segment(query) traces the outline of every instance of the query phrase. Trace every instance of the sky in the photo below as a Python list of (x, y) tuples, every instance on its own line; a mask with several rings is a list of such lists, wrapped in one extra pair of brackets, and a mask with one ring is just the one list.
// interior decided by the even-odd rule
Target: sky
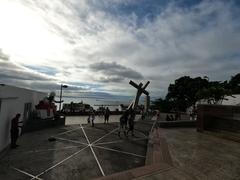
[(201, 77), (208, 76), (210, 80), (223, 81), (238, 73), (240, 68), (240, 3), (236, 0), (208, 0), (204, 1), (196, 0), (67, 0), (0, 0), (0, 83), (33, 89), (46, 92), (55, 91), (59, 94), (60, 84), (68, 84), (68, 88), (64, 90), (64, 96), (71, 98), (89, 98), (113, 100), (119, 101), (128, 99), (135, 95), (136, 89), (127, 83), (131, 80), (137, 83), (151, 81), (147, 89), (152, 97), (165, 97), (169, 83), (182, 76)]

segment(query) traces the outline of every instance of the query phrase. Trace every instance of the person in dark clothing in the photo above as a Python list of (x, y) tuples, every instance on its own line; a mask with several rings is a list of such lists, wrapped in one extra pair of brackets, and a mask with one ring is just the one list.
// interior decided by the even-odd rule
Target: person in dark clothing
[(171, 119), (169, 115), (166, 116), (166, 121), (171, 121)]
[(95, 113), (94, 109), (91, 114), (91, 117), (92, 127), (94, 127), (95, 114)]
[(22, 126), (18, 126), (20, 125), (18, 124), (23, 122), (19, 122), (19, 119), (21, 115), (18, 113), (11, 121), (11, 148), (15, 148), (19, 146), (16, 144), (19, 134), (19, 130), (18, 128)]
[(129, 128), (127, 132), (127, 136), (130, 131), (131, 131), (132, 136), (134, 136), (134, 127), (135, 113), (133, 110), (130, 114), (130, 116), (128, 120)]
[(143, 110), (141, 113), (141, 119), (144, 120), (145, 120), (145, 112)]
[(170, 115), (170, 120), (173, 121), (174, 121), (174, 119), (173, 115)]
[(104, 123), (108, 123), (109, 121), (110, 111), (108, 107), (107, 107), (104, 113)]
[(126, 132), (128, 117), (128, 110), (127, 112), (126, 110), (120, 118), (120, 123), (119, 128), (118, 135), (121, 139), (120, 133), (121, 135), (122, 130), (123, 131), (125, 136), (127, 136)]

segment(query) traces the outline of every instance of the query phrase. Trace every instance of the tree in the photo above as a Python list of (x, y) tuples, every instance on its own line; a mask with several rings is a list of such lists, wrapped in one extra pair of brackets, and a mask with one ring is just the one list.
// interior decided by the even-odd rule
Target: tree
[(209, 86), (199, 90), (196, 95), (197, 99), (202, 100), (200, 99), (204, 99), (207, 100), (208, 104), (215, 104), (224, 100), (227, 95), (231, 95), (231, 90), (226, 88), (229, 85), (226, 82), (226, 81), (222, 83), (217, 81), (213, 81), (215, 82), (209, 82)]
[(161, 109), (161, 111), (168, 112), (171, 110), (179, 111), (184, 111), (191, 106), (195, 107), (196, 102), (203, 99), (207, 100), (209, 104), (215, 104), (224, 100), (226, 96), (230, 96), (235, 97), (231, 95), (240, 93), (240, 72), (234, 76), (232, 76), (229, 82), (227, 81), (222, 82), (216, 81), (209, 81), (209, 78), (206, 76), (203, 78), (200, 77), (192, 78), (188, 76), (184, 76), (176, 79), (174, 83), (169, 85), (167, 94), (165, 99), (159, 99), (153, 102), (153, 107), (157, 107)]
[(198, 99), (196, 95), (199, 90), (199, 89), (203, 89), (204, 87), (208, 87), (209, 82), (208, 81), (207, 79), (204, 79), (200, 77), (192, 78), (188, 76), (183, 76), (176, 80), (174, 84), (170, 84), (168, 89), (168, 93), (166, 97), (166, 101), (167, 100), (173, 104), (175, 108), (175, 110), (185, 111), (189, 106), (195, 105)]
[(240, 92), (240, 73), (239, 73), (234, 76), (232, 76), (229, 82), (229, 87), (232, 91), (233, 94), (239, 94)]
[(160, 98), (154, 101), (152, 101), (151, 108), (153, 109), (157, 109), (161, 111), (162, 112), (170, 112), (172, 108), (171, 103), (165, 99)]

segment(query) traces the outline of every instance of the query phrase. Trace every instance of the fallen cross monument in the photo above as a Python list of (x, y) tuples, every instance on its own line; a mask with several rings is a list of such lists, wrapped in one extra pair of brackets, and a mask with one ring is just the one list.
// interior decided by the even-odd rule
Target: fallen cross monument
[[(148, 85), (149, 85), (150, 81), (149, 81), (143, 86), (142, 82), (141, 84), (140, 82), (138, 86), (135, 82), (134, 82), (130, 80), (129, 84), (136, 88), (137, 90), (137, 91), (136, 95), (134, 99), (130, 105), (128, 107), (128, 111), (129, 109), (136, 110), (136, 106), (137, 108), (139, 101), (140, 96), (141, 98), (142, 93), (146, 95), (147, 96), (149, 96), (149, 92), (145, 90)], [(150, 101), (150, 96), (149, 98), (146, 99)], [(147, 112), (148, 108), (149, 107), (145, 108)], [(148, 104), (150, 103), (145, 103)]]

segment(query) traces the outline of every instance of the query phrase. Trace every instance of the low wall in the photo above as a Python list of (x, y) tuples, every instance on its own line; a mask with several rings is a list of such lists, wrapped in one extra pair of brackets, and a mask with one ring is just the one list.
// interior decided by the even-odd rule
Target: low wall
[(159, 125), (159, 127), (164, 128), (168, 128), (175, 127), (173, 128), (178, 127), (196, 127), (196, 120), (190, 120), (186, 121), (162, 121), (158, 123)]
[(219, 105), (198, 105), (197, 112), (197, 131), (202, 132), (205, 130), (221, 130), (233, 132), (240, 132), (240, 106)]
[(23, 133), (39, 130), (47, 128), (49, 128), (57, 126), (64, 126), (65, 124), (65, 116), (61, 116), (63, 117), (60, 117), (56, 119), (52, 120), (53, 119), (34, 119), (30, 121), (28, 121), (23, 128)]

